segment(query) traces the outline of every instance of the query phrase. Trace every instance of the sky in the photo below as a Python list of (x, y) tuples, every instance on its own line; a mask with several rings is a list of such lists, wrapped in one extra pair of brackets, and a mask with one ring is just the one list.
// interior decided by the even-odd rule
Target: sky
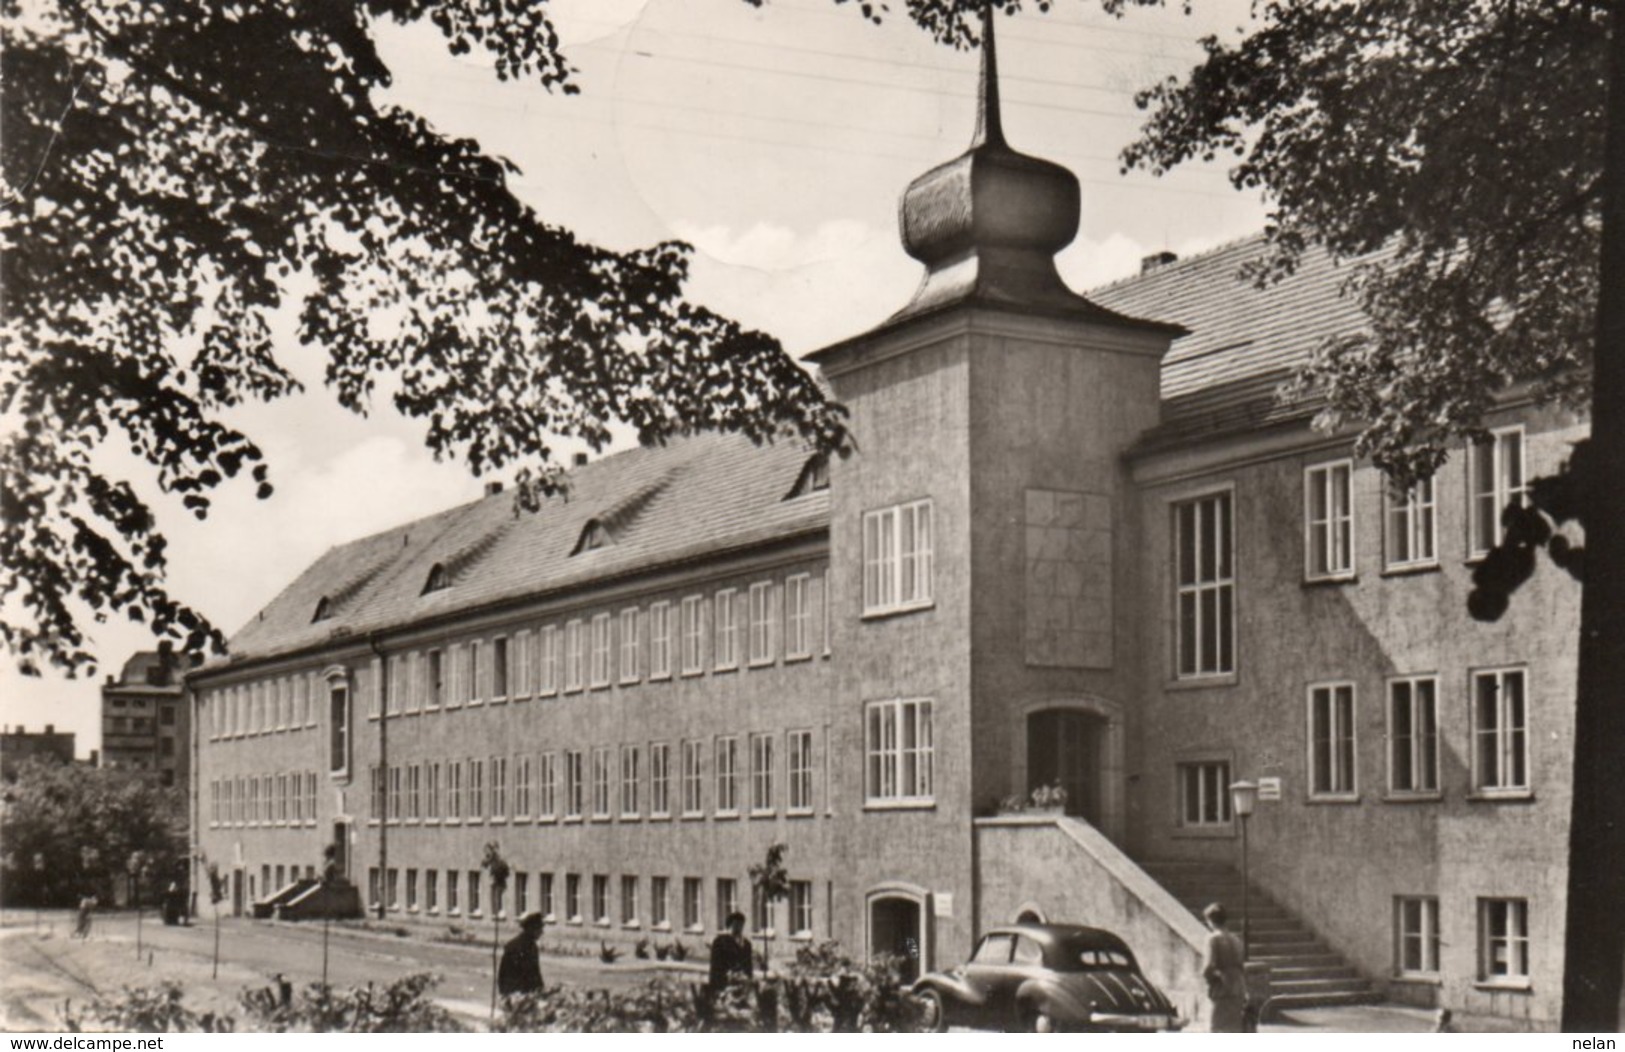
[[(624, 250), (675, 238), (695, 245), (688, 297), (774, 335), (797, 357), (875, 326), (908, 301), (922, 273), (897, 239), (897, 204), (910, 179), (964, 151), (972, 133), (978, 56), (936, 44), (895, 9), (879, 27), (865, 22), (853, 2), (774, 0), (754, 8), (742, 0), (550, 0), (580, 94), (568, 97), (530, 84), (501, 83), (481, 56), (451, 57), (433, 28), (377, 26), (382, 53), (396, 76), (388, 98), (519, 166), (513, 190), (547, 220), (605, 247)], [(1179, 4), (1107, 17), (1093, 0), (1058, 0), (1052, 13), (1001, 17), (997, 27), (1005, 135), (1014, 148), (1063, 164), (1079, 176), (1083, 203), (1079, 234), (1058, 259), (1062, 275), (1079, 291), (1132, 275), (1146, 254), (1166, 250), (1186, 256), (1261, 230), (1266, 213), (1260, 198), (1231, 189), (1222, 165), (1196, 165), (1162, 177), (1120, 172), (1119, 156), (1145, 117), (1133, 104), (1134, 91), (1195, 65), (1203, 35), (1232, 36), (1248, 24), (1250, 0), (1194, 0), (1187, 16)], [(307, 385), (305, 394), (242, 409), (229, 418), (265, 450), (277, 491), (261, 502), (246, 478), (219, 489), (209, 519), (200, 524), (156, 488), (135, 458), (110, 445), (100, 466), (135, 481), (170, 540), (170, 588), (232, 633), (329, 547), (477, 497), (483, 483), (459, 464), (432, 460), (419, 425), (396, 416), (385, 400), (366, 418), (342, 410), (321, 383), (322, 350), (297, 344), (290, 318), (281, 318), (279, 352)], [(22, 678), (8, 655), (0, 655), (0, 723), (76, 731), (81, 756), (100, 746), (97, 679)], [(136, 624), (89, 624), (104, 677), (153, 640)]]

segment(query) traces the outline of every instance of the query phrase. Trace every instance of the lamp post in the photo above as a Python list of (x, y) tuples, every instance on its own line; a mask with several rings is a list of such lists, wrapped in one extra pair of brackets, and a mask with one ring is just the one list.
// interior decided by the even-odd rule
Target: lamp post
[(1234, 812), (1241, 822), (1241, 845), (1243, 886), (1242, 927), (1243, 961), (1250, 959), (1250, 890), (1248, 840), (1248, 822), (1255, 808), (1258, 795), (1258, 786), (1255, 782), (1243, 780), (1232, 783), (1229, 788), (1231, 793)]

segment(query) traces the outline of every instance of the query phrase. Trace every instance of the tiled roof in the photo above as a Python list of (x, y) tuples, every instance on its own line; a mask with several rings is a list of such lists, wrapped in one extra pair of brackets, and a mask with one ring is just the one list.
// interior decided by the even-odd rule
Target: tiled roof
[(1312, 402), (1289, 403), (1277, 396), (1278, 389), (1326, 337), (1359, 331), (1366, 322), (1356, 300), (1341, 293), (1351, 267), (1338, 267), (1324, 251), (1307, 250), (1294, 274), (1263, 290), (1238, 276), (1243, 265), (1262, 256), (1266, 246), (1259, 235), (1090, 291), (1088, 297), (1114, 310), (1183, 325), (1190, 333), (1176, 339), (1164, 360), (1162, 374), (1162, 423), (1143, 438), (1140, 448), (1156, 448), (1204, 436), (1253, 428), (1306, 416), (1315, 408)]
[[(557, 591), (694, 557), (787, 538), (828, 526), (828, 495), (825, 490), (786, 500), (808, 459), (808, 452), (796, 441), (758, 447), (743, 437), (708, 434), (615, 454), (570, 472), (568, 494), (547, 500), (538, 513), (516, 512), (513, 495), (506, 491), (327, 551), (230, 640), (229, 651), (237, 661), (299, 651), (340, 636), (352, 638), (444, 614)], [(605, 546), (571, 555), (589, 522), (600, 522), (613, 540)], [(429, 572), (437, 563), (447, 571), (449, 587), (424, 594)], [(313, 622), (317, 605), (325, 596), (331, 616)]]

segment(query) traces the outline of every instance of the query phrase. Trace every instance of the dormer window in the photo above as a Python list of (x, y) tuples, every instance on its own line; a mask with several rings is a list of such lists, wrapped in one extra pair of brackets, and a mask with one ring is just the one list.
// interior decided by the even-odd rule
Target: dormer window
[(331, 618), (332, 614), (332, 604), (328, 596), (323, 596), (317, 602), (312, 619), (312, 623), (323, 621)]
[(828, 461), (823, 455), (814, 455), (808, 459), (797, 478), (796, 482), (784, 499), (794, 499), (819, 491), (828, 490), (829, 486)]
[(583, 552), (594, 551), (613, 545), (613, 539), (606, 527), (599, 520), (592, 520), (587, 523), (583, 529), (577, 544), (571, 554), (575, 555)]
[(437, 563), (431, 567), (424, 586), (422, 594), (427, 594), (449, 588), (449, 576), (443, 564)]

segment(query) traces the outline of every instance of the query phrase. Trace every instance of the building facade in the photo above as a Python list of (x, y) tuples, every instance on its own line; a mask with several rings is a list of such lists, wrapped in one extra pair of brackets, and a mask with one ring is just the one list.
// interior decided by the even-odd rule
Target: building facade
[(58, 732), (53, 724), (46, 724), (41, 731), (29, 732), (24, 725), (19, 724), (14, 728), (7, 726), (0, 730), (0, 779), (10, 782), (16, 779), (18, 769), (22, 764), (35, 759), (66, 765), (75, 762), (75, 735), (71, 732)]
[(161, 785), (186, 789), (191, 766), (190, 733), (190, 710), (182, 695), (183, 669), (172, 659), (155, 651), (142, 651), (128, 659), (117, 677), (108, 676), (101, 690), (102, 742), (102, 765), (108, 768), (140, 773), (156, 779)]
[[(973, 147), (911, 185), (902, 203), (903, 242), (927, 272), (916, 297), (885, 325), (812, 356), (849, 416), (857, 453), (829, 464), (796, 448), (712, 435), (613, 455), (572, 472), (569, 497), (518, 517), (502, 493), (329, 551), (231, 640), (231, 658), (192, 674), (198, 850), (228, 873), (237, 910), (320, 867), (326, 849), (384, 914), (451, 924), (540, 908), (567, 937), (661, 942), (710, 938), (735, 907), (787, 944), (830, 937), (864, 953), (899, 953), (915, 970), (958, 963), (983, 927), (1028, 914), (1124, 929), (1149, 971), (1197, 1013), (1200, 929), (1152, 874), (1235, 864), (1240, 830), (1227, 787), (1245, 777), (1266, 787), (1248, 827), (1256, 888), (1360, 979), (1299, 977), (1303, 998), (1376, 993), (1539, 1026), (1555, 1024), (1559, 1001), (1578, 590), (1544, 565), (1497, 624), (1471, 621), (1465, 602), (1472, 565), (1497, 541), (1499, 510), (1562, 460), (1581, 423), (1509, 399), (1491, 433), (1403, 495), (1275, 389), (1318, 340), (1362, 324), (1324, 258), (1267, 291), (1237, 281), (1256, 239), (1157, 267), (1083, 298), (1064, 287), (1052, 259), (1077, 230), (1078, 186), (1070, 174), (1004, 143), (990, 46)], [(769, 908), (752, 902), (748, 871), (775, 842), (789, 845), (790, 898)], [(1067, 790), (1064, 816), (1000, 815), (1009, 798), (1057, 783)], [(516, 868), (501, 903), (480, 864), (492, 842)]]

